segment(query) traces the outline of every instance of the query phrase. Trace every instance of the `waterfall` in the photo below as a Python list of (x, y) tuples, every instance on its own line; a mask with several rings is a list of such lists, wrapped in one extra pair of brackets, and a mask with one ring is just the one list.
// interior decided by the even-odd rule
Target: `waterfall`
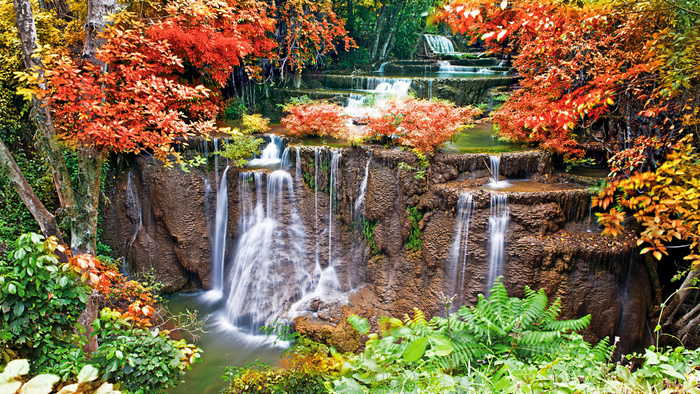
[(455, 52), (453, 44), (447, 37), (436, 35), (428, 34), (424, 34), (425, 39), (429, 46), (432, 52), (438, 54), (449, 54)]
[(320, 156), (320, 152), (319, 147), (314, 147), (314, 183), (315, 225), (314, 234), (315, 232), (315, 270), (318, 275), (320, 275), (321, 268), (320, 267), (320, 253), (319, 232), (320, 224), (319, 219), (318, 198), (319, 166)]
[(267, 136), (270, 141), (265, 147), (261, 153), (260, 158), (256, 158), (249, 161), (248, 166), (267, 167), (272, 167), (281, 164), (281, 154), (285, 149), (284, 144), (284, 140), (279, 136), (272, 134)]
[(361, 209), (362, 209), (365, 199), (365, 195), (367, 187), (369, 173), (369, 169), (372, 157), (372, 153), (373, 152), (369, 151), (363, 179), (360, 186), (360, 193), (354, 204), (354, 209), (355, 217), (358, 218), (362, 215)]
[(211, 283), (212, 283), (211, 290), (206, 294), (206, 298), (214, 301), (219, 299), (223, 296), (224, 282), (224, 262), (226, 247), (226, 240), (228, 220), (228, 205), (227, 182), (226, 174), (230, 167), (227, 167), (223, 173), (216, 197), (215, 224), (213, 230), (211, 255), (212, 260)]
[(500, 181), (500, 162), (501, 158), (500, 155), (490, 155), (490, 170), (491, 174), (490, 181), (488, 187), (492, 189), (500, 189), (508, 187), (512, 184), (506, 180)]
[(382, 62), (379, 68), (376, 72), (379, 73), (384, 73), (388, 62), (384, 62), (383, 64)]
[[(228, 319), (238, 327), (254, 333), (264, 324), (268, 324), (289, 304), (304, 296), (313, 287), (313, 279), (302, 263), (305, 252), (305, 232), (303, 223), (296, 207), (292, 175), (285, 171), (278, 170), (268, 174), (258, 171), (241, 173), (239, 179), (239, 198), (241, 202), (241, 215), (239, 223), (240, 235), (235, 255), (232, 260), (229, 278), (231, 286), (227, 302)], [(266, 176), (267, 193), (264, 193), (263, 180)]]
[(134, 227), (134, 231), (131, 237), (126, 241), (122, 269), (122, 273), (125, 277), (130, 278), (130, 272), (129, 255), (132, 247), (143, 225), (142, 209), (138, 195), (132, 185), (132, 177), (133, 167), (127, 175), (126, 196), (126, 200), (128, 212), (127, 216)]
[(325, 297), (338, 297), (341, 288), (334, 265), (332, 245), (333, 228), (332, 228), (334, 209), (334, 200), (337, 196), (338, 191), (337, 184), (338, 173), (341, 156), (339, 150), (333, 149), (331, 152), (331, 160), (329, 178), (329, 199), (328, 236), (328, 264), (321, 272), (315, 293), (320, 296)]
[(297, 146), (295, 150), (296, 152), (295, 175), (295, 179), (300, 182), (302, 179), (301, 165), (300, 150)]
[(473, 208), (473, 195), (469, 192), (462, 192), (459, 196), (457, 214), (457, 222), (455, 234), (455, 239), (453, 243), (450, 258), (450, 274), (454, 281), (454, 294), (458, 296), (457, 300), (463, 304), (463, 293), (468, 255), (468, 247), (469, 227), (471, 215)]
[(486, 285), (486, 290), (488, 293), (496, 278), (503, 275), (505, 259), (506, 241), (507, 230), (509, 219), (509, 210), (507, 198), (507, 194), (501, 193), (491, 193), (490, 203), (489, 230), (489, 267)]
[(214, 152), (214, 159), (215, 179), (215, 185), (218, 185), (219, 181), (219, 174), (218, 161), (219, 155), (217, 154), (218, 150), (218, 138), (214, 136), (213, 140)]
[(283, 152), (281, 157), (280, 168), (282, 170), (287, 170), (291, 169), (291, 167), (290, 148), (286, 147)]

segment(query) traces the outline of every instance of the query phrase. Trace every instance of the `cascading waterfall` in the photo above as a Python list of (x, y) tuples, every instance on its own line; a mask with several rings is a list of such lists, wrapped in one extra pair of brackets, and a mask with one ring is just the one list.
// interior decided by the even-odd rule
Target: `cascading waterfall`
[(318, 198), (319, 167), (320, 155), (320, 151), (319, 147), (314, 147), (314, 183), (315, 225), (314, 233), (316, 246), (315, 247), (315, 274), (319, 277), (321, 273), (320, 260), (320, 237), (319, 233), (320, 225), (319, 219)]
[(491, 174), (490, 181), (487, 186), (492, 189), (500, 189), (505, 188), (511, 185), (507, 180), (500, 180), (500, 163), (501, 159), (500, 155), (490, 155), (490, 170)]
[(266, 167), (279, 166), (282, 160), (281, 153), (285, 150), (284, 141), (279, 135), (272, 134), (267, 136), (271, 140), (262, 151), (260, 158), (256, 158), (249, 161), (248, 166), (255, 167)]
[(384, 62), (383, 64), (382, 62), (379, 68), (376, 72), (379, 73), (384, 73), (386, 69), (388, 62)]
[(453, 43), (447, 37), (436, 35), (428, 34), (424, 34), (425, 39), (433, 53), (446, 54), (454, 53), (455, 51)]
[(509, 209), (508, 205), (507, 194), (503, 193), (491, 193), (490, 203), (489, 230), (489, 267), (486, 285), (486, 291), (488, 292), (493, 284), (497, 277), (503, 275), (505, 262), (506, 238), (509, 219)]
[(329, 207), (328, 226), (327, 230), (328, 236), (328, 261), (327, 265), (321, 272), (315, 293), (320, 296), (325, 297), (338, 297), (341, 288), (334, 265), (333, 244), (333, 229), (332, 225), (334, 212), (334, 201), (337, 197), (338, 190), (337, 186), (338, 172), (340, 163), (341, 155), (338, 150), (334, 149), (331, 152), (331, 158), (329, 178)]
[(365, 195), (367, 187), (369, 174), (369, 169), (372, 157), (372, 152), (369, 150), (367, 162), (365, 167), (364, 176), (361, 183), (360, 188), (360, 193), (355, 202), (354, 206), (354, 210), (355, 218), (361, 217), (362, 213), (361, 211), (363, 207), (365, 200)]
[(470, 220), (473, 208), (473, 195), (469, 192), (462, 192), (459, 196), (457, 214), (457, 222), (455, 235), (455, 239), (453, 243), (450, 258), (450, 274), (454, 281), (454, 294), (458, 296), (459, 304), (463, 303), (463, 293), (468, 255), (468, 244)]
[[(239, 180), (239, 198), (241, 202), (241, 216), (239, 227), (241, 232), (229, 275), (231, 287), (227, 301), (227, 310), (230, 321), (240, 328), (255, 333), (259, 327), (269, 323), (284, 307), (309, 292), (313, 285), (313, 278), (303, 264), (306, 239), (303, 223), (296, 207), (292, 176), (287, 171), (277, 170), (269, 174), (258, 171), (241, 173)], [(263, 181), (266, 177), (267, 191), (264, 199)], [(255, 204), (253, 204), (253, 194), (255, 194)]]
[(128, 278), (130, 278), (130, 272), (129, 255), (132, 247), (143, 225), (143, 220), (142, 209), (138, 194), (134, 189), (132, 183), (132, 177), (133, 167), (127, 175), (126, 196), (126, 200), (129, 213), (127, 216), (134, 227), (134, 231), (131, 237), (125, 242), (125, 250), (122, 269), (122, 274)]
[(212, 243), (212, 255), (211, 290), (206, 294), (206, 298), (212, 300), (218, 300), (223, 296), (224, 284), (224, 262), (226, 247), (226, 239), (228, 220), (228, 205), (227, 182), (226, 174), (230, 167), (227, 167), (223, 173), (216, 197), (216, 201), (215, 222), (213, 230)]

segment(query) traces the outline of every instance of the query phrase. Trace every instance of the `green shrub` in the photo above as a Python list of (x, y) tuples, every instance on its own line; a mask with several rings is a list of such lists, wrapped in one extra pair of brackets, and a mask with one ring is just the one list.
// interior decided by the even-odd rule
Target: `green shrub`
[(77, 281), (74, 273), (61, 267), (54, 251), (57, 245), (54, 237), (44, 242), (44, 236), (32, 233), (19, 236), (8, 256), (7, 261), (0, 261), (0, 339), (0, 348), (5, 361), (18, 357), (31, 359), (39, 372), (58, 364), (76, 345), (80, 346), (85, 336), (75, 334), (77, 319), (86, 306), (90, 289)]
[(184, 340), (176, 341), (169, 338), (166, 333), (156, 328), (152, 332), (144, 328), (135, 327), (123, 318), (119, 312), (106, 308), (101, 311), (100, 318), (93, 323), (94, 331), (92, 335), (96, 335), (100, 344), (97, 350), (91, 356), (91, 362), (105, 367), (106, 372), (103, 376), (103, 380), (112, 380), (121, 382), (122, 387), (136, 394), (145, 393), (164, 393), (166, 389), (177, 384), (191, 363), (196, 362), (199, 358), (200, 350), (188, 345)]
[(224, 149), (215, 153), (232, 161), (239, 168), (243, 167), (247, 164), (248, 160), (260, 152), (260, 145), (265, 141), (260, 138), (255, 138), (248, 136), (233, 136), (224, 147)]

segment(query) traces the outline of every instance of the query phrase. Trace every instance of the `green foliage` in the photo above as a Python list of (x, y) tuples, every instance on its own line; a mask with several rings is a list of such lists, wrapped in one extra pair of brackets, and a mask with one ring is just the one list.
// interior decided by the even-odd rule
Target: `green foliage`
[(419, 211), (416, 206), (409, 206), (407, 209), (409, 217), (411, 221), (411, 227), (408, 238), (407, 243), (407, 248), (410, 250), (416, 249), (417, 250), (422, 250), (422, 231), (420, 225), (420, 221), (422, 220), (424, 213)]
[(65, 266), (61, 267), (58, 259), (54, 253), (55, 241), (51, 240), (45, 241), (43, 237), (34, 233), (19, 236), (8, 256), (7, 261), (0, 261), (0, 307), (3, 311), (0, 315), (0, 326), (3, 333), (0, 337), (0, 347), (6, 362), (11, 358), (20, 357), (32, 359), (38, 371), (43, 371), (61, 363), (62, 358), (66, 356), (74, 346), (82, 343), (83, 336), (75, 334), (78, 316), (86, 306), (90, 290), (87, 286), (76, 282), (76, 275)]
[(374, 231), (379, 222), (378, 220), (373, 221), (369, 221), (364, 219), (361, 219), (362, 230), (364, 237), (368, 242), (374, 254), (378, 254), (378, 250), (374, 236)]
[(10, 362), (5, 366), (4, 370), (0, 375), (0, 393), (15, 393), (18, 391), (22, 393), (41, 394), (48, 394), (52, 392), (52, 389), (57, 383), (59, 387), (55, 389), (62, 394), (73, 394), (80, 393), (87, 394), (91, 393), (100, 394), (120, 394), (121, 392), (115, 389), (112, 383), (102, 383), (101, 385), (97, 379), (99, 375), (99, 370), (92, 365), (88, 364), (83, 366), (77, 375), (75, 384), (66, 384), (66, 381), (62, 382), (60, 377), (53, 374), (42, 374), (34, 377), (25, 382), (23, 377), (29, 373), (30, 368), (28, 360), (24, 359), (18, 359)]
[(245, 166), (248, 160), (260, 152), (260, 146), (264, 141), (263, 139), (250, 137), (251, 136), (234, 136), (228, 141), (223, 150), (215, 153), (232, 161), (236, 166), (240, 168)]
[[(370, 334), (364, 352), (353, 359), (344, 376), (334, 381), (335, 391), (342, 393), (375, 392), (515, 392), (516, 387), (535, 387), (539, 385), (546, 389), (553, 389), (561, 383), (566, 386), (570, 381), (558, 379), (563, 374), (577, 384), (581, 382), (575, 374), (585, 371), (591, 376), (600, 377), (606, 370), (603, 366), (613, 350), (605, 340), (594, 348), (570, 331), (582, 330), (590, 321), (590, 315), (574, 320), (557, 321), (562, 303), (557, 299), (550, 307), (544, 291), (536, 292), (526, 288), (525, 298), (509, 297), (500, 280), (495, 284), (489, 299), (480, 296), (478, 304), (471, 308), (463, 307), (455, 314), (451, 314), (446, 318), (436, 317), (428, 321), (420, 310), (415, 310), (413, 318), (405, 317), (404, 321), (386, 317), (379, 320), (380, 334)], [(551, 369), (558, 363), (565, 364), (557, 380), (545, 379), (546, 374), (538, 375)], [(349, 320), (358, 331), (368, 333), (367, 320), (355, 317)], [(569, 371), (574, 364), (578, 369)]]
[[(117, 312), (105, 307), (98, 318), (93, 324), (94, 330), (93, 335), (97, 336), (100, 345), (97, 350), (92, 354), (91, 361), (99, 365), (105, 366), (104, 380), (110, 379), (121, 382), (125, 388), (134, 393), (164, 393), (167, 388), (177, 384), (188, 366), (188, 362), (182, 360), (181, 350), (188, 347), (184, 340), (176, 341), (169, 338), (166, 333), (156, 328), (152, 331), (145, 329), (134, 327)], [(195, 349), (194, 361), (198, 360), (200, 351)]]
[(246, 112), (248, 110), (245, 104), (241, 99), (234, 97), (225, 103), (219, 117), (226, 120), (233, 120), (240, 119)]
[(222, 379), (229, 382), (229, 386), (222, 393), (261, 393), (280, 394), (295, 393), (306, 394), (329, 393), (325, 383), (338, 373), (341, 364), (335, 357), (329, 357), (325, 352), (314, 352), (312, 353), (291, 353), (283, 361), (283, 368), (272, 369), (265, 363), (256, 362), (246, 364), (243, 368), (233, 367), (227, 367)]

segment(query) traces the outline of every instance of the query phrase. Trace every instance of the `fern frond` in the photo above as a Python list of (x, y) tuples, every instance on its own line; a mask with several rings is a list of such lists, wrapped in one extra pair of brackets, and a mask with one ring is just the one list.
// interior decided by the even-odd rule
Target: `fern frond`
[(587, 327), (590, 323), (591, 319), (591, 315), (589, 314), (578, 319), (566, 320), (554, 321), (548, 322), (543, 325), (542, 329), (545, 330), (566, 332), (571, 331), (579, 331)]

